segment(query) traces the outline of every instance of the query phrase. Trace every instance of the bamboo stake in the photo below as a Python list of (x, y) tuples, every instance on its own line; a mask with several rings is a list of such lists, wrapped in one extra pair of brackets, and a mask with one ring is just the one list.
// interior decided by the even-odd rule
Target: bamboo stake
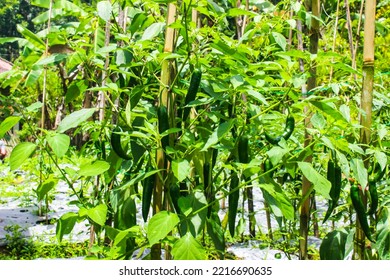
[[(340, 0), (338, 0), (337, 3), (336, 14), (336, 18), (333, 33), (333, 41), (332, 50), (334, 53), (336, 44), (337, 31), (339, 16), (339, 12)], [(333, 75), (333, 65), (330, 70), (330, 75), (329, 79), (331, 82)], [(332, 64), (333, 62), (333, 57), (332, 59)]]
[[(43, 132), (45, 128), (46, 118), (46, 110), (47, 88), (47, 67), (45, 64), (44, 68), (43, 77), (42, 102), (42, 105), (43, 103), (41, 114), (41, 137), (43, 134)], [(51, 25), (51, 21), (53, 1), (51, 0), (49, 4), (49, 16), (48, 21), (47, 34), (51, 33), (50, 32)], [(44, 183), (43, 182), (43, 171), (42, 173), (43, 167), (43, 157), (41, 153), (40, 156), (40, 184)], [(44, 57), (47, 57), (49, 52), (49, 40), (47, 36), (45, 43), (45, 48)], [(38, 207), (38, 214), (42, 216), (42, 203), (40, 200)], [(46, 211), (45, 215), (46, 223), (48, 223), (48, 206), (46, 202)], [(47, 200), (47, 195), (46, 198)]]
[(359, 16), (359, 20), (356, 34), (356, 38), (355, 43), (354, 52), (352, 64), (352, 68), (355, 69), (356, 69), (356, 58), (358, 46), (360, 39), (360, 33), (362, 17), (364, 9), (364, 6), (365, 0), (362, 0), (360, 10)]
[[(348, 36), (349, 44), (350, 48), (352, 65), (353, 65), (353, 61), (355, 60), (354, 55), (355, 54), (353, 42), (352, 28), (350, 12), (349, 4), (348, 0), (345, 0), (345, 5), (347, 21)], [(354, 78), (356, 81), (357, 77), (356, 74), (354, 74)]]
[[(172, 125), (174, 121), (174, 96), (172, 90), (172, 86), (175, 75), (175, 61), (172, 59), (167, 59), (162, 62), (161, 79), (161, 86), (159, 100), (158, 99), (159, 106), (165, 106), (167, 109), (170, 123), (170, 127), (174, 127)], [(166, 28), (164, 51), (166, 53), (173, 53), (175, 45), (176, 31), (169, 26), (176, 21), (176, 5), (169, 2), (167, 12)], [(153, 215), (159, 212), (164, 208), (163, 201), (164, 191), (167, 190), (166, 185), (169, 180), (166, 180), (165, 175), (170, 172), (166, 171), (161, 173), (156, 173), (155, 186), (153, 196)], [(156, 152), (156, 161), (158, 169), (168, 169), (164, 150), (160, 146)], [(152, 246), (151, 251), (151, 258), (156, 260), (161, 259), (161, 244), (157, 243)], [(172, 137), (170, 137), (170, 143), (172, 143)], [(169, 251), (166, 257), (169, 258)]]
[[(363, 82), (361, 100), (361, 108), (360, 123), (361, 127), (360, 134), (360, 142), (363, 147), (367, 147), (371, 140), (372, 112), (373, 91), (374, 77), (374, 55), (375, 47), (374, 43), (375, 39), (375, 16), (376, 0), (367, 0), (365, 7), (364, 39), (363, 60)], [(354, 239), (354, 248), (353, 259), (358, 259), (365, 260), (365, 237), (358, 219), (356, 222), (356, 233)], [(369, 162), (367, 157), (364, 158), (365, 167), (368, 168)], [(367, 201), (367, 197), (361, 193), (363, 202), (365, 205)]]
[[(300, 220), (300, 240), (299, 244), (300, 250), (300, 259), (308, 260), (308, 233), (310, 218), (310, 201), (309, 197), (304, 200), (301, 207)], [(310, 41), (310, 54), (316, 54), (318, 50), (319, 32), (319, 21), (316, 19), (320, 17), (320, 0), (312, 0), (311, 5), (311, 9), (313, 16), (311, 20)], [(308, 107), (305, 107), (304, 109), (306, 117), (304, 121), (305, 125), (305, 136), (304, 147), (310, 146), (312, 141), (312, 136), (308, 133), (308, 129), (312, 126), (310, 121), (311, 117)], [(308, 93), (316, 87), (316, 64), (312, 63), (309, 70), (310, 76), (307, 82), (307, 87)], [(302, 178), (302, 197), (305, 197), (311, 188), (311, 183), (304, 175)], [(310, 163), (312, 162), (312, 154), (303, 161)], [(306, 98), (306, 94), (302, 97)]]

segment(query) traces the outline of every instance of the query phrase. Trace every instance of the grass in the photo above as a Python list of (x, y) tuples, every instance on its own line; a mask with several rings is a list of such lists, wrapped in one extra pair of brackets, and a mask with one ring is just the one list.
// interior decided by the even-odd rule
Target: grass
[(21, 227), (17, 225), (13, 225), (5, 228), (8, 233), (6, 235), (6, 245), (0, 248), (0, 260), (22, 260), (45, 259), (56, 259), (54, 258), (65, 259), (79, 257), (83, 257), (87, 255), (88, 247), (88, 241), (77, 243), (63, 242), (59, 243), (55, 241), (48, 243), (37, 241), (33, 241), (27, 238), (24, 238), (21, 231)]

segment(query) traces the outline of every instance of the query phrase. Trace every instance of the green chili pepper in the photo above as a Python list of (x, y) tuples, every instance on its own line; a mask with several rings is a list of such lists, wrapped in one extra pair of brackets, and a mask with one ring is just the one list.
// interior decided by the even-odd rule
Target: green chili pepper
[(232, 237), (235, 235), (235, 223), (237, 214), (239, 198), (240, 195), (238, 187), (239, 185), (239, 178), (236, 172), (232, 170), (231, 173), (231, 177), (230, 186), (228, 198), (228, 221), (229, 231)]
[(289, 139), (293, 132), (295, 127), (295, 120), (293, 116), (291, 115), (289, 115), (286, 119), (285, 127), (284, 131), (281, 135), (274, 138), (275, 137), (272, 137), (266, 133), (265, 132), (265, 136), (268, 142), (276, 146), (283, 137), (286, 141)]
[(121, 133), (123, 132), (121, 127), (120, 126), (116, 126), (112, 132), (111, 135), (111, 146), (115, 153), (121, 158), (126, 160), (130, 160), (132, 157), (125, 152), (122, 146), (121, 141)]
[(367, 238), (372, 242), (375, 242), (372, 237), (371, 234), (365, 209), (365, 208), (361, 199), (360, 192), (359, 194), (359, 189), (356, 185), (352, 185), (351, 187), (350, 194), (351, 200), (354, 208), (356, 212), (357, 218), (358, 219), (362, 229)]

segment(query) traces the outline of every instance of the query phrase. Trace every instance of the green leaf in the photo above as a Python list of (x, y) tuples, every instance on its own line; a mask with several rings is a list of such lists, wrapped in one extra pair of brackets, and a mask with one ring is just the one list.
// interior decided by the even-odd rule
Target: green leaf
[(230, 78), (231, 85), (232, 84), (234, 89), (235, 89), (244, 84), (245, 82), (244, 78), (240, 75), (236, 75)]
[(390, 207), (386, 206), (381, 209), (378, 219), (377, 228), (377, 230), (376, 247), (381, 258), (382, 259), (390, 259)]
[(340, 112), (335, 108), (334, 107), (332, 103), (328, 103), (325, 101), (311, 101), (311, 105), (312, 104), (327, 115), (337, 121), (339, 120), (343, 122), (344, 124), (348, 124), (348, 122)]
[(288, 149), (285, 149), (279, 146), (273, 146), (268, 152), (267, 150), (267, 154), (269, 157), (273, 166), (275, 166), (282, 160), (283, 156), (289, 152)]
[(216, 249), (220, 252), (224, 252), (226, 248), (225, 240), (224, 235), (224, 230), (222, 227), (220, 219), (217, 213), (212, 211), (211, 216), (211, 217), (207, 219), (207, 232), (208, 234), (211, 238), (214, 244)]
[(102, 160), (98, 160), (96, 161), (91, 163), (91, 162), (86, 163), (81, 165), (80, 167), (79, 174), (81, 176), (87, 176), (85, 177), (92, 176), (96, 176), (101, 174), (108, 170), (110, 168), (110, 164), (107, 162)]
[(64, 134), (56, 134), (52, 135), (47, 135), (46, 139), (47, 139), (49, 145), (53, 151), (56, 156), (60, 158), (64, 156), (68, 150), (70, 145), (70, 138), (68, 135)]
[(32, 32), (20, 24), (18, 24), (17, 27), (18, 32), (22, 34), (30, 43), (38, 49), (43, 51), (44, 50), (45, 50), (45, 42)]
[(70, 212), (61, 216), (61, 217), (58, 221), (56, 227), (56, 236), (58, 241), (61, 242), (64, 235), (67, 234), (71, 233), (77, 220), (78, 220), (78, 215), (75, 213)]
[(194, 192), (184, 197), (179, 198), (178, 205), (179, 203), (179, 207), (183, 214), (189, 217), (189, 222), (181, 225), (180, 232), (183, 234), (189, 230), (193, 236), (197, 236), (203, 230), (206, 221), (207, 213), (207, 200), (203, 192), (199, 190), (195, 190)]
[(202, 245), (193, 237), (191, 233), (187, 232), (184, 236), (175, 242), (172, 248), (172, 256), (173, 256), (175, 260), (206, 260), (206, 252)]
[(295, 220), (294, 212), (294, 208), (288, 198), (276, 184), (277, 183), (263, 183), (259, 185), (263, 193), (264, 198), (269, 204), (273, 213), (278, 217), (284, 217), (289, 220)]
[(286, 38), (281, 34), (277, 32), (272, 32), (272, 35), (277, 45), (278, 45), (283, 49), (281, 50), (286, 51), (286, 47), (287, 43)]
[(26, 87), (30, 87), (35, 86), (38, 80), (43, 72), (43, 68), (38, 68), (40, 69), (34, 69), (30, 70), (30, 71), (26, 79), (25, 85)]
[(348, 234), (345, 230), (346, 229), (342, 229), (338, 230), (335, 230), (331, 232), (328, 233), (323, 240), (320, 246), (320, 256), (321, 260), (344, 260), (345, 258), (346, 245)]
[(56, 186), (58, 182), (54, 178), (50, 177), (48, 179), (41, 183), (38, 187), (36, 191), (37, 195), (38, 201), (42, 201), (50, 190), (51, 190)]
[(68, 87), (65, 98), (65, 103), (69, 103), (76, 99), (79, 95), (83, 94), (88, 88), (88, 82), (85, 80), (79, 80), (81, 81), (72, 82), (70, 86)]
[(143, 41), (147, 40), (151, 40), (160, 34), (163, 30), (165, 26), (165, 23), (163, 22), (158, 22), (151, 24), (144, 32), (141, 39)]
[(53, 54), (47, 57), (41, 59), (33, 65), (36, 66), (54, 65), (55, 65), (63, 61), (67, 58), (67, 54), (63, 54), (59, 53), (57, 54)]
[(97, 12), (100, 18), (101, 18), (106, 22), (110, 20), (112, 11), (112, 6), (110, 1), (101, 1), (97, 3)]
[(82, 123), (86, 121), (93, 115), (96, 110), (95, 108), (85, 108), (87, 109), (82, 109), (78, 111), (76, 111), (67, 116), (62, 120), (57, 129), (58, 132), (62, 133), (72, 128), (74, 128), (78, 126)]
[(187, 216), (191, 214), (193, 209), (192, 208), (192, 196), (190, 195), (186, 196), (183, 196), (179, 198), (178, 203), (180, 210), (183, 215)]
[(330, 192), (331, 184), (329, 181), (315, 170), (310, 163), (304, 162), (298, 162), (298, 165), (304, 176), (312, 183), (314, 188), (318, 194), (322, 195), (325, 199), (330, 199), (329, 192)]
[(218, 143), (220, 140), (222, 138), (229, 132), (233, 125), (235, 121), (236, 120), (232, 119), (219, 125), (210, 136), (207, 141), (205, 145), (201, 151), (207, 151), (207, 149)]
[(354, 177), (358, 182), (361, 186), (367, 186), (368, 182), (368, 173), (365, 167), (362, 159), (355, 158), (353, 159), (352, 159), (350, 163), (351, 169), (354, 175)]
[(10, 157), (10, 167), (11, 171), (15, 170), (18, 168), (32, 155), (36, 148), (36, 144), (28, 142), (22, 142), (18, 144), (17, 144), (12, 151)]
[(43, 103), (39, 101), (36, 102), (28, 106), (26, 109), (27, 112), (36, 112), (43, 107)]
[(189, 162), (185, 159), (178, 159), (173, 161), (172, 162), (172, 170), (174, 174), (174, 176), (179, 180), (177, 181), (181, 182), (189, 176), (191, 171), (191, 167)]
[(156, 214), (150, 219), (147, 230), (147, 237), (150, 245), (156, 244), (157, 243), (164, 238), (177, 226), (180, 221), (179, 217), (174, 213), (173, 213), (166, 211), (161, 211)]
[(243, 9), (237, 8), (230, 8), (227, 13), (228, 16), (231, 17), (243, 16), (244, 15), (249, 16), (253, 16), (251, 17), (257, 16), (257, 13)]
[(103, 226), (105, 225), (108, 208), (107, 207), (105, 204), (100, 204), (95, 207), (87, 210), (87, 215), (91, 220), (99, 225)]
[(17, 116), (10, 116), (5, 119), (5, 120), (1, 122), (0, 127), (0, 139), (3, 138), (6, 133), (20, 121), (21, 117)]
[(248, 96), (250, 96), (256, 100), (262, 103), (267, 106), (269, 105), (267, 104), (269, 104), (264, 96), (260, 93), (254, 90), (250, 89), (248, 90), (247, 91)]

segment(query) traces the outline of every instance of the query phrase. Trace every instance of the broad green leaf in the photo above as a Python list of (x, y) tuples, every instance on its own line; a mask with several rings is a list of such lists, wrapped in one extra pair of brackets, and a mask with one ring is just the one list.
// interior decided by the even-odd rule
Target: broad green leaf
[(53, 54), (47, 57), (41, 59), (37, 62), (35, 64), (35, 66), (55, 65), (63, 61), (68, 57), (67, 54), (57, 53), (59, 54)]
[(315, 170), (310, 163), (304, 162), (298, 162), (298, 165), (304, 176), (312, 183), (314, 188), (318, 194), (322, 195), (325, 199), (330, 199), (329, 192), (330, 192), (331, 184), (329, 181)]
[(124, 65), (128, 65), (132, 60), (133, 56), (132, 52), (126, 49), (118, 49), (116, 52), (116, 65), (119, 66)]
[(70, 142), (70, 138), (68, 135), (64, 134), (55, 134), (53, 135), (47, 135), (46, 139), (47, 139), (49, 145), (53, 151), (56, 156), (60, 158), (64, 156), (68, 150), (69, 148)]
[(325, 101), (311, 101), (311, 105), (312, 104), (327, 115), (337, 121), (339, 120), (345, 123), (349, 123), (348, 122), (344, 117), (337, 109), (330, 105), (333, 103), (328, 103)]
[(172, 248), (172, 256), (173, 256), (175, 260), (206, 260), (206, 252), (202, 245), (193, 237), (191, 233), (187, 232), (184, 236), (175, 242)]
[(207, 232), (208, 234), (211, 238), (214, 244), (216, 249), (220, 252), (224, 252), (224, 251), (226, 247), (224, 234), (224, 230), (222, 227), (220, 219), (217, 213), (216, 212), (212, 212), (210, 218), (207, 219)]
[(354, 177), (360, 185), (364, 187), (367, 186), (368, 182), (368, 174), (367, 170), (364, 166), (363, 160), (359, 158), (353, 158), (350, 163), (351, 169), (353, 172)]
[(315, 113), (314, 113), (310, 120), (314, 127), (321, 130), (322, 129), (324, 129), (326, 125), (326, 120), (323, 116), (323, 115), (317, 112)]
[(57, 129), (58, 132), (62, 133), (72, 128), (74, 128), (78, 126), (82, 123), (86, 121), (93, 115), (96, 110), (95, 108), (89, 108), (85, 109), (82, 109), (74, 112), (64, 118), (59, 125)]
[(40, 69), (34, 69), (30, 70), (30, 71), (27, 77), (25, 82), (25, 86), (28, 87), (35, 86), (38, 80), (43, 72), (43, 68), (38, 68)]
[(87, 215), (91, 220), (99, 225), (103, 226), (105, 225), (108, 208), (107, 207), (105, 204), (100, 204), (95, 207), (87, 210)]
[(48, 179), (41, 183), (38, 187), (36, 191), (37, 195), (38, 201), (42, 201), (50, 190), (51, 190), (56, 186), (58, 182), (54, 178), (50, 177)]
[(231, 47), (228, 45), (223, 41), (219, 39), (215, 39), (213, 43), (210, 44), (210, 48), (211, 47), (215, 49), (225, 55), (230, 56), (233, 58), (246, 63), (250, 63), (249, 62), (247, 58), (242, 52), (238, 52), (236, 48)]
[(279, 146), (273, 146), (268, 152), (267, 150), (267, 154), (269, 157), (273, 166), (276, 166), (282, 159), (285, 154), (289, 152), (288, 149), (285, 149)]
[(147, 237), (150, 245), (156, 244), (163, 239), (177, 226), (180, 221), (179, 217), (174, 213), (166, 211), (161, 211), (156, 214), (150, 219), (147, 230)]
[(35, 34), (20, 24), (18, 24), (17, 27), (18, 32), (22, 34), (30, 43), (38, 49), (42, 51), (45, 50), (45, 45), (44, 41)]
[(147, 40), (151, 40), (160, 34), (163, 30), (165, 26), (165, 23), (163, 22), (158, 22), (151, 24), (144, 32), (141, 39), (143, 41)]
[(388, 206), (384, 206), (380, 212), (378, 219), (377, 228), (376, 247), (381, 258), (384, 259), (390, 259), (390, 210)]
[(179, 198), (178, 203), (180, 210), (183, 215), (187, 216), (191, 214), (193, 209), (192, 206), (192, 196), (190, 195), (186, 196), (183, 196)]
[(320, 246), (320, 256), (321, 260), (344, 260), (345, 256), (346, 243), (348, 235), (344, 228), (339, 230), (335, 230), (331, 232), (328, 233), (323, 240)]
[(272, 32), (272, 35), (277, 45), (279, 45), (279, 47), (281, 47), (284, 52), (286, 49), (287, 42), (285, 37), (281, 34), (277, 32)]
[(56, 227), (56, 236), (58, 241), (61, 242), (64, 235), (67, 234), (71, 233), (72, 229), (73, 231), (74, 226), (78, 219), (78, 215), (75, 213), (70, 212), (61, 216), (61, 217), (58, 221)]
[(39, 101), (36, 102), (28, 106), (26, 109), (27, 112), (36, 112), (43, 107), (43, 103)]
[(6, 133), (10, 130), (20, 121), (21, 117), (19, 116), (10, 116), (5, 119), (5, 120), (0, 123), (0, 139), (3, 138)]
[(257, 13), (243, 9), (237, 8), (230, 8), (227, 13), (228, 16), (233, 17), (242, 16), (244, 15), (249, 16), (253, 16), (251, 17), (257, 16)]
[(191, 217), (190, 222), (191, 220), (190, 227), (190, 232), (194, 235), (192, 236), (196, 236), (203, 230), (207, 215), (207, 208), (205, 207), (208, 203), (206, 198), (203, 192), (199, 191), (195, 191), (193, 195), (192, 205), (193, 213), (196, 213)]
[(191, 169), (190, 163), (185, 159), (180, 159), (172, 161), (172, 170), (174, 174), (174, 176), (179, 180), (177, 181), (181, 182), (187, 178), (190, 175)]
[(10, 157), (10, 167), (11, 171), (15, 170), (18, 168), (32, 155), (36, 148), (36, 144), (28, 142), (22, 142), (18, 144), (17, 144), (12, 151)]
[(79, 172), (79, 176), (87, 176), (85, 177), (92, 176), (96, 176), (101, 174), (108, 170), (110, 168), (110, 164), (107, 162), (102, 160), (98, 160), (94, 162), (89, 162), (81, 165), (80, 168)]
[(220, 139), (224, 137), (230, 130), (232, 127), (234, 123), (234, 119), (232, 119), (219, 125), (210, 136), (205, 145), (201, 151), (207, 151), (208, 149), (209, 148), (218, 143)]
[(4, 37), (0, 38), (0, 44), (11, 43), (16, 42), (20, 40), (20, 38), (12, 37)]
[(97, 3), (97, 12), (100, 18), (101, 18), (106, 22), (110, 20), (112, 11), (112, 6), (110, 1), (101, 1)]
[(385, 153), (381, 151), (375, 151), (375, 153), (374, 153), (376, 161), (378, 162), (381, 168), (381, 170), (385, 169), (387, 165), (387, 157)]
[(83, 94), (88, 88), (88, 82), (85, 80), (79, 80), (81, 81), (72, 82), (68, 88), (66, 93), (65, 100), (66, 105), (76, 99), (79, 95)]
[(269, 204), (271, 208), (273, 213), (278, 217), (284, 217), (289, 220), (293, 220), (295, 219), (294, 212), (294, 208), (293, 206), (285, 194), (278, 188), (273, 184), (271, 183), (263, 183), (259, 185), (259, 186), (263, 192), (264, 198)]
[(254, 90), (251, 89), (247, 90), (248, 97), (249, 96), (250, 96), (260, 102), (267, 106), (269, 105), (267, 104), (269, 104), (264, 96), (260, 93)]
[(240, 75), (236, 75), (230, 78), (231, 85), (232, 84), (234, 89), (235, 89), (240, 86), (244, 84), (245, 82), (244, 78)]

